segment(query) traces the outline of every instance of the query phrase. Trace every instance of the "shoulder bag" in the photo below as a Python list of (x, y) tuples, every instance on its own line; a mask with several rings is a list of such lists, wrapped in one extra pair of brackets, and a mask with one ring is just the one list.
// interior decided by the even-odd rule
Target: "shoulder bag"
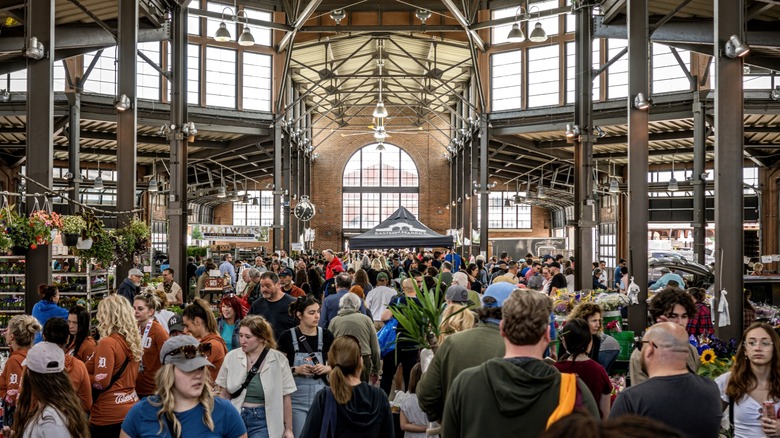
[(100, 395), (108, 390), (121, 376), (125, 370), (130, 361), (130, 357), (127, 357), (117, 373), (112, 376), (109, 383), (106, 387), (102, 389), (98, 389), (93, 386), (92, 389), (92, 396), (93, 404), (95, 403)]
[(269, 347), (266, 347), (251, 368), (247, 375), (245, 380), (239, 389), (231, 394), (231, 398), (235, 398), (239, 396), (248, 386), (252, 379), (259, 371), (261, 365), (263, 361), (267, 355), (269, 351)]

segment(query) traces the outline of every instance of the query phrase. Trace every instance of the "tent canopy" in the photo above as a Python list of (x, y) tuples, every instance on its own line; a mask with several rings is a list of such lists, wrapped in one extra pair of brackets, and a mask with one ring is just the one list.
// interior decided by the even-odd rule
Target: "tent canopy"
[(453, 246), (453, 236), (440, 235), (421, 223), (404, 207), (400, 207), (387, 219), (369, 231), (349, 239), (349, 249), (382, 249), (428, 247), (442, 247), (449, 248)]

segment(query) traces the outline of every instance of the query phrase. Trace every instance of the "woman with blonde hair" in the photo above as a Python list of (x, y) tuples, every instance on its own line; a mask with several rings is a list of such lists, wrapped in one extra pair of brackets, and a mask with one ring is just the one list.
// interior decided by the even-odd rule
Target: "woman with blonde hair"
[(226, 343), (219, 333), (217, 320), (213, 313), (209, 304), (204, 300), (200, 298), (196, 298), (193, 303), (184, 308), (182, 318), (185, 328), (185, 333), (189, 334), (197, 339), (203, 344), (210, 344), (210, 349), (207, 354), (207, 359), (215, 366), (210, 371), (212, 380), (215, 380), (224, 360), (227, 350)]
[(206, 348), (194, 337), (186, 335), (171, 338), (163, 344), (158, 357), (162, 365), (156, 376), (156, 394), (141, 401), (131, 409), (122, 425), (121, 438), (136, 438), (153, 436), (181, 438), (184, 430), (191, 436), (234, 438), (247, 438), (246, 430), (237, 411), (227, 401), (213, 396), (210, 375), (205, 368), (214, 366), (206, 359)]
[(65, 370), (65, 354), (61, 346), (48, 342), (41, 342), (30, 349), (25, 361), (26, 369), (21, 380), (21, 388), (14, 422), (11, 429), (4, 428), (3, 432), (4, 436), (29, 437), (89, 437), (89, 426), (85, 412), (68, 375)]
[(112, 294), (100, 302), (96, 316), (98, 321), (97, 329), (100, 336), (95, 352), (91, 359), (86, 363), (93, 389), (93, 403), (90, 413), (90, 424), (91, 436), (109, 437), (114, 438), (120, 435), (122, 421), (130, 409), (138, 400), (135, 388), (139, 373), (139, 364), (143, 355), (141, 337), (132, 307), (126, 297), (116, 294)]
[(277, 350), (273, 329), (265, 319), (257, 315), (249, 315), (239, 323), (239, 337), (242, 348), (229, 351), (216, 381), (220, 391), (220, 397), (229, 400), (240, 412), (250, 438), (273, 437), (293, 438), (292, 395), (297, 389), (287, 359), (284, 354)]
[(157, 371), (161, 366), (159, 355), (160, 350), (169, 336), (167, 331), (154, 317), (155, 312), (160, 306), (158, 297), (155, 293), (143, 292), (135, 296), (133, 304), (135, 317), (138, 323), (139, 330), (142, 337), (143, 354), (140, 366), (140, 373), (136, 385), (136, 391), (141, 398), (150, 396), (156, 392), (155, 377)]
[(301, 436), (305, 438), (332, 438), (339, 437), (362, 438), (390, 438), (394, 436), (393, 419), (388, 399), (383, 390), (361, 381), (360, 377), (363, 364), (360, 345), (357, 339), (348, 335), (335, 339), (328, 354), (328, 361), (332, 368), (330, 375), (330, 387), (326, 387), (318, 392), (310, 408)]
[(447, 305), (442, 314), (439, 326), (440, 332), (437, 345), (441, 345), (445, 338), (452, 334), (473, 328), (476, 324), (477, 320), (476, 315), (468, 309), (468, 306), (456, 303), (452, 303)]
[(6, 406), (6, 415), (8, 415), (8, 406), (13, 406), (16, 404), (24, 369), (22, 364), (26, 358), (28, 351), (32, 346), (35, 335), (43, 329), (40, 324), (34, 316), (26, 315), (16, 315), (10, 319), (8, 326), (4, 333), (6, 342), (10, 349), (11, 353), (0, 375), (0, 397), (4, 402)]
[(163, 327), (167, 333), (169, 332), (168, 325), (168, 321), (176, 314), (168, 309), (169, 303), (167, 295), (164, 290), (159, 289), (149, 286), (143, 291), (145, 292), (155, 294), (158, 299), (158, 306), (156, 309), (154, 317)]

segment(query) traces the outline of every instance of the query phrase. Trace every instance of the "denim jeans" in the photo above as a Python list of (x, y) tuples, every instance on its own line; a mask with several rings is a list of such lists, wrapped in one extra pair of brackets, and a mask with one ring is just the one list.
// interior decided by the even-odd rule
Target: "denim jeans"
[(241, 416), (247, 429), (247, 434), (248, 438), (269, 438), (265, 410), (264, 405), (259, 407), (241, 407)]
[(296, 377), (295, 379), (297, 390), (291, 395), (293, 420), (293, 431), (295, 438), (299, 438), (303, 429), (312, 402), (317, 392), (325, 386), (320, 379), (307, 379)]

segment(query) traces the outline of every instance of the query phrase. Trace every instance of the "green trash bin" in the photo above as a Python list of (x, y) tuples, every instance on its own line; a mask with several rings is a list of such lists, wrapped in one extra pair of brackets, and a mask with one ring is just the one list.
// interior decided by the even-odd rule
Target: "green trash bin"
[(634, 347), (634, 331), (622, 331), (624, 332), (614, 333), (612, 335), (618, 342), (620, 346), (620, 352), (618, 356), (618, 360), (629, 360)]

